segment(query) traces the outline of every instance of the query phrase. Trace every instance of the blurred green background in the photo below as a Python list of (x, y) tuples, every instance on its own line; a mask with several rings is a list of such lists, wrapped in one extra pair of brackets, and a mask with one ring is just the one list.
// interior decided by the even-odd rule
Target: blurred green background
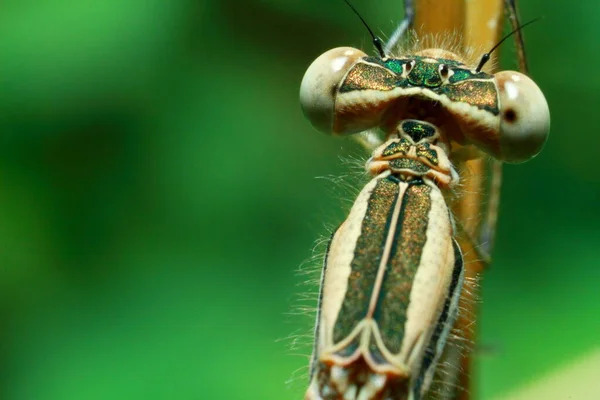
[[(299, 265), (319, 265), (310, 261), (312, 245), (343, 219), (353, 195), (316, 176), (346, 176), (352, 168), (340, 156), (364, 157), (351, 142), (320, 135), (303, 119), (298, 102), (299, 81), (310, 62), (327, 49), (343, 45), (371, 48), (365, 28), (341, 1), (305, 0), (192, 1), (126, 0), (4, 0), (0, 6), (0, 366), (0, 398), (13, 400), (126, 399), (183, 399), (266, 400), (299, 399), (306, 382), (309, 347), (293, 343), (307, 343), (313, 317), (297, 315), (298, 307), (315, 305), (302, 299), (308, 276), (298, 273)], [(600, 77), (597, 73), (600, 5), (595, 2), (554, 2), (531, 0), (520, 5), (524, 21), (544, 14), (547, 18), (525, 30), (531, 73), (547, 96), (553, 117), (551, 137), (543, 153), (527, 164), (506, 167), (495, 258), (483, 284), (483, 311), (477, 380), (482, 399), (491, 399), (528, 382), (600, 346), (599, 184), (596, 123)], [(378, 31), (389, 34), (402, 14), (399, 0), (355, 1), (355, 5)], [(516, 68), (510, 46), (504, 51), (505, 67)]]

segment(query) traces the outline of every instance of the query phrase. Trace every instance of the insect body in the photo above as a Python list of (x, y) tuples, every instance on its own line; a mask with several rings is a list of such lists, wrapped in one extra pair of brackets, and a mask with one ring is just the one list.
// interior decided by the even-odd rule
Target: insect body
[(410, 56), (374, 58), (352, 48), (338, 48), (325, 53), (310, 66), (303, 79), (300, 96), (304, 113), (315, 127), (327, 133), (342, 135), (380, 128), (386, 139), (374, 150), (366, 168), (374, 177), (359, 194), (346, 220), (333, 235), (326, 256), (322, 278), (310, 383), (305, 399), (386, 400), (420, 399), (427, 393), (458, 311), (458, 303), (463, 284), (462, 252), (454, 238), (457, 229), (447, 203), (451, 190), (459, 181), (450, 160), (453, 156), (469, 158), (469, 148), (476, 148), (501, 161), (518, 162), (528, 160), (541, 150), (549, 131), (549, 110), (543, 94), (531, 79), (517, 72), (506, 71), (492, 75), (465, 65), (456, 54), (437, 49), (425, 50)]
[(392, 393), (411, 391), (419, 395), (422, 387), (427, 387), (446, 337), (456, 315), (458, 296), (462, 287), (463, 264), (460, 250), (453, 238), (453, 221), (440, 189), (456, 182), (457, 176), (450, 164), (436, 128), (422, 121), (404, 120), (390, 139), (376, 150), (367, 167), (376, 176), (361, 192), (348, 218), (335, 233), (330, 244), (324, 273), (318, 330), (315, 373), (308, 398), (372, 398), (380, 392), (392, 399)]

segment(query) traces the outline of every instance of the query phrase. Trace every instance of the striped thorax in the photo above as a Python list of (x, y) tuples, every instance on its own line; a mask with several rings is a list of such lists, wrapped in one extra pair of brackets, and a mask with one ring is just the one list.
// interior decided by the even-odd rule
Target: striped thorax
[(306, 399), (419, 399), (428, 387), (456, 315), (458, 300), (462, 286), (463, 267), (461, 253), (453, 238), (453, 221), (441, 191), (457, 183), (457, 177), (447, 157), (447, 148), (435, 126), (421, 121), (405, 120), (400, 123), (396, 134), (374, 151), (366, 167), (375, 177), (360, 193), (346, 220), (333, 235), (327, 252), (322, 281), (311, 384)]

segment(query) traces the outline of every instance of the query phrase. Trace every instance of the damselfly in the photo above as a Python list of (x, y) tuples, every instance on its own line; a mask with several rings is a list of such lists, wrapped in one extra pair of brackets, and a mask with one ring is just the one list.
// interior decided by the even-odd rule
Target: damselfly
[[(484, 153), (502, 162), (521, 162), (530, 159), (540, 151), (548, 135), (550, 119), (547, 103), (541, 91), (531, 79), (519, 72), (505, 71), (492, 74), (482, 69), (490, 54), (486, 54), (478, 65), (453, 51), (437, 48), (410, 51), (392, 58), (373, 35), (380, 56), (370, 57), (360, 50), (344, 47), (328, 51), (314, 61), (303, 78), (300, 96), (304, 113), (315, 127), (326, 133), (345, 136), (379, 128), (383, 136), (375, 145), (366, 170), (374, 177), (359, 194), (348, 217), (333, 234), (327, 250), (322, 275), (310, 383), (305, 399), (384, 399), (389, 400), (420, 399), (428, 394), (439, 360), (444, 357), (457, 364), (461, 363), (461, 355), (451, 355), (446, 343), (458, 315), (465, 271), (460, 242), (472, 252), (479, 246), (448, 206), (460, 178), (455, 168)], [(401, 34), (411, 24), (413, 13), (412, 2), (407, 2), (407, 19), (398, 27)], [(449, 390), (443, 398), (457, 398), (458, 392)], [(514, 11), (514, 1), (507, 0), (510, 10)]]

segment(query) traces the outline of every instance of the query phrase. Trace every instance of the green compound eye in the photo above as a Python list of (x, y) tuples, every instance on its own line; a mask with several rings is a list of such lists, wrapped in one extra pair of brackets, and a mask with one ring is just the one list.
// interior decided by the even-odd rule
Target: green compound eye
[(333, 134), (333, 123), (335, 116), (335, 104), (338, 93), (339, 85), (344, 77), (355, 63), (359, 59), (366, 56), (365, 52), (349, 47), (340, 47), (328, 51), (320, 56), (310, 65), (303, 78), (300, 89), (300, 103), (304, 114), (314, 127), (320, 131), (329, 134)]
[(530, 78), (521, 73), (513, 71), (503, 71), (495, 74), (495, 80), (498, 88), (500, 112), (500, 124), (499, 137), (501, 154), (496, 156), (503, 161), (513, 163), (518, 163), (526, 161), (532, 158), (540, 152), (548, 137), (550, 126), (550, 117), (548, 104), (541, 90)]

